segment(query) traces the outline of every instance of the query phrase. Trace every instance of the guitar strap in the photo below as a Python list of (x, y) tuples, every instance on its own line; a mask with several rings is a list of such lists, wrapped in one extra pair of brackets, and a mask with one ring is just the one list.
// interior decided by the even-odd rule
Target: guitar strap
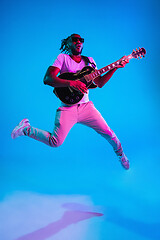
[(86, 56), (82, 56), (82, 57), (86, 64), (87, 65), (91, 64), (91, 65), (95, 70), (96, 66), (95, 63), (90, 61), (88, 57)]
[[(95, 70), (96, 66), (95, 63), (90, 61), (88, 57), (84, 56), (82, 56), (83, 60), (84, 60), (86, 65), (87, 65), (91, 64), (92, 68), (94, 68)], [(98, 86), (94, 83), (93, 82), (90, 86), (91, 89), (95, 88)]]

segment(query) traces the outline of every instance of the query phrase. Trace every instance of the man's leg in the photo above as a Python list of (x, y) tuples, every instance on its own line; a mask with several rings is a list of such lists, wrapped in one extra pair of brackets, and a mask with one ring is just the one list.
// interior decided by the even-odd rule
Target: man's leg
[[(89, 103), (80, 106), (79, 111), (78, 122), (92, 128), (98, 133), (106, 139), (112, 146), (114, 151), (119, 158), (124, 168), (125, 167), (127, 170), (129, 167), (129, 162), (125, 155), (124, 154), (121, 144), (115, 133), (110, 128), (107, 124), (106, 122), (99, 112), (94, 106), (92, 102), (87, 102)], [(127, 162), (123, 164), (123, 160), (125, 162), (125, 159)]]
[[(17, 136), (15, 137), (11, 137), (14, 138), (24, 135), (28, 136), (34, 139), (44, 143), (52, 147), (57, 147), (61, 145), (64, 141), (68, 133), (74, 124), (77, 122), (76, 109), (75, 107), (61, 107), (57, 109), (56, 113), (55, 122), (55, 126), (53, 132), (53, 133), (48, 132), (31, 126), (28, 124), (23, 126), (19, 125), (12, 131), (12, 136)], [(19, 133), (18, 130), (18, 129), (20, 129)], [(22, 121), (20, 123), (24, 121), (22, 119)]]

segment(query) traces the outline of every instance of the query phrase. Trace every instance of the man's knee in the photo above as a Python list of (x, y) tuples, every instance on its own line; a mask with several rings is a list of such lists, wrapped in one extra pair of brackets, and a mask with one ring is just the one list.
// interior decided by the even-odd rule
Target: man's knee
[(64, 141), (64, 140), (59, 139), (55, 139), (55, 137), (51, 137), (49, 143), (50, 141), (50, 146), (52, 147), (56, 147), (56, 148), (62, 145)]

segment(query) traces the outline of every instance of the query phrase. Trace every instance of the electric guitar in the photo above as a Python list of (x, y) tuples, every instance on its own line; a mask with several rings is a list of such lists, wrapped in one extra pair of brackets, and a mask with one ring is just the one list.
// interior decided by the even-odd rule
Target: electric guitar
[[(78, 80), (84, 83), (88, 89), (94, 88), (98, 87), (94, 84), (94, 79), (108, 71), (113, 69), (117, 66), (119, 65), (122, 60), (123, 59), (119, 59), (119, 60), (102, 68), (98, 70), (93, 68), (90, 66), (86, 66), (81, 70), (76, 73), (67, 72), (65, 73), (60, 74), (58, 77), (62, 79), (71, 80), (75, 81)], [(77, 103), (83, 98), (84, 94), (81, 92), (71, 87), (55, 87), (53, 91), (60, 100), (64, 103), (68, 105), (73, 105)], [(139, 50), (133, 51), (130, 55), (126, 56), (125, 57), (123, 60), (129, 60), (133, 58), (142, 58), (142, 56), (144, 57), (146, 53), (146, 50), (143, 48), (139, 48)]]

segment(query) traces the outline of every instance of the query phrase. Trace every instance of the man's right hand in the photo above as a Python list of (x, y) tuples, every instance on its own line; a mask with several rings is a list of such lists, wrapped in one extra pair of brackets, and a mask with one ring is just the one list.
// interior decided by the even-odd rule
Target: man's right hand
[(74, 88), (74, 89), (79, 91), (83, 93), (84, 95), (84, 93), (88, 93), (88, 90), (85, 84), (78, 80), (74, 81), (70, 81), (70, 87)]

